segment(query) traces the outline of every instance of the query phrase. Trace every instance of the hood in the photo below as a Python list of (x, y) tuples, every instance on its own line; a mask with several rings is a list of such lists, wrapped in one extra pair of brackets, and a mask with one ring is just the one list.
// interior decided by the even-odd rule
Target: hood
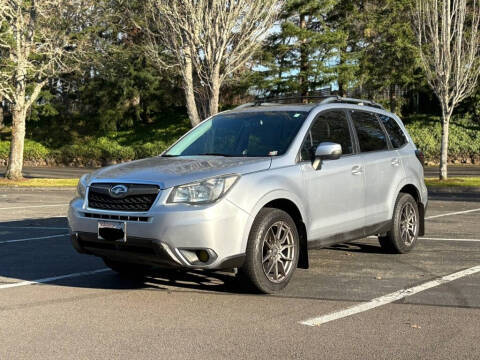
[(151, 183), (158, 184), (162, 190), (164, 189), (212, 177), (230, 174), (245, 174), (265, 170), (269, 168), (271, 164), (271, 157), (255, 158), (236, 158), (204, 156), (193, 156), (191, 157), (157, 157), (134, 161), (104, 168), (93, 173), (89, 181), (91, 183), (96, 181), (107, 182), (130, 182)]

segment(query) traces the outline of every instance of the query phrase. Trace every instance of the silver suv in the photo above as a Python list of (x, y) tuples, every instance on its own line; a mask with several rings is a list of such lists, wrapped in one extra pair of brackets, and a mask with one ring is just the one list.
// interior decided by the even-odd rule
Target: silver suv
[(238, 268), (261, 292), (270, 293), (284, 289), (297, 268), (308, 268), (308, 248), (323, 247), (377, 234), (381, 246), (390, 252), (405, 253), (413, 249), (424, 230), (427, 190), (424, 183), (423, 154), (417, 149), (399, 118), (373, 102), (335, 97), (328, 97), (315, 104), (252, 103), (221, 113), (206, 120), (186, 134), (160, 156), (107, 167), (82, 177), (78, 186), (78, 196), (71, 202), (68, 216), (73, 246), (77, 251), (102, 257), (108, 266), (122, 274), (144, 274), (153, 268), (204, 269), (212, 270)]

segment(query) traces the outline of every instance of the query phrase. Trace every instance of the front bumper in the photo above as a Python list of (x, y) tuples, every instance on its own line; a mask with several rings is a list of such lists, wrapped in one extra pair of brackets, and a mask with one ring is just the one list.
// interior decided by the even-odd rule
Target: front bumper
[[(212, 205), (194, 206), (184, 204), (172, 205), (163, 203), (160, 198), (147, 213), (129, 213), (91, 209), (85, 206), (84, 199), (74, 199), (70, 204), (68, 219), (71, 232), (73, 245), (78, 252), (90, 254), (122, 261), (164, 267), (207, 269), (223, 269), (242, 266), (244, 257), (246, 242), (245, 230), (249, 221), (249, 214), (239, 208), (228, 200), (224, 199)], [(98, 239), (98, 224), (99, 218), (111, 221), (126, 221), (127, 242), (110, 241)], [(207, 262), (194, 261), (185, 254), (195, 252), (201, 250), (207, 251), (210, 256)]]

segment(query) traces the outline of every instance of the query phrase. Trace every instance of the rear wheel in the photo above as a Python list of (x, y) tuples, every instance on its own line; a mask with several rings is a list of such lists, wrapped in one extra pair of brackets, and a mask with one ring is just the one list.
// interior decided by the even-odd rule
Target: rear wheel
[(398, 253), (408, 253), (416, 246), (418, 239), (420, 220), (418, 206), (415, 200), (410, 194), (400, 193), (397, 199), (393, 214), (392, 225), (392, 229), (383, 237), (379, 237), (380, 246), (389, 252)]
[(292, 218), (285, 212), (279, 209), (267, 208), (263, 208), (260, 212), (254, 222), (250, 234), (246, 254), (246, 259), (242, 271), (248, 278), (251, 283), (260, 291), (264, 293), (273, 293), (281, 290), (286, 287), (292, 276), (297, 266), (299, 255), (299, 238), (296, 226)]
[(113, 260), (107, 258), (103, 258), (104, 263), (111, 269), (119, 274), (124, 277), (135, 278), (143, 278), (151, 269), (149, 266), (124, 262)]

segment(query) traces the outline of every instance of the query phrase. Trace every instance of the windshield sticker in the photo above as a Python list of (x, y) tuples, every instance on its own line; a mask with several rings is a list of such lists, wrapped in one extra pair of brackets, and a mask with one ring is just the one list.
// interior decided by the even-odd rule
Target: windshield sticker
[(277, 156), (278, 155), (278, 151), (273, 151), (269, 152), (268, 156)]
[(296, 118), (297, 118), (302, 115), (299, 113), (297, 113), (293, 116)]

